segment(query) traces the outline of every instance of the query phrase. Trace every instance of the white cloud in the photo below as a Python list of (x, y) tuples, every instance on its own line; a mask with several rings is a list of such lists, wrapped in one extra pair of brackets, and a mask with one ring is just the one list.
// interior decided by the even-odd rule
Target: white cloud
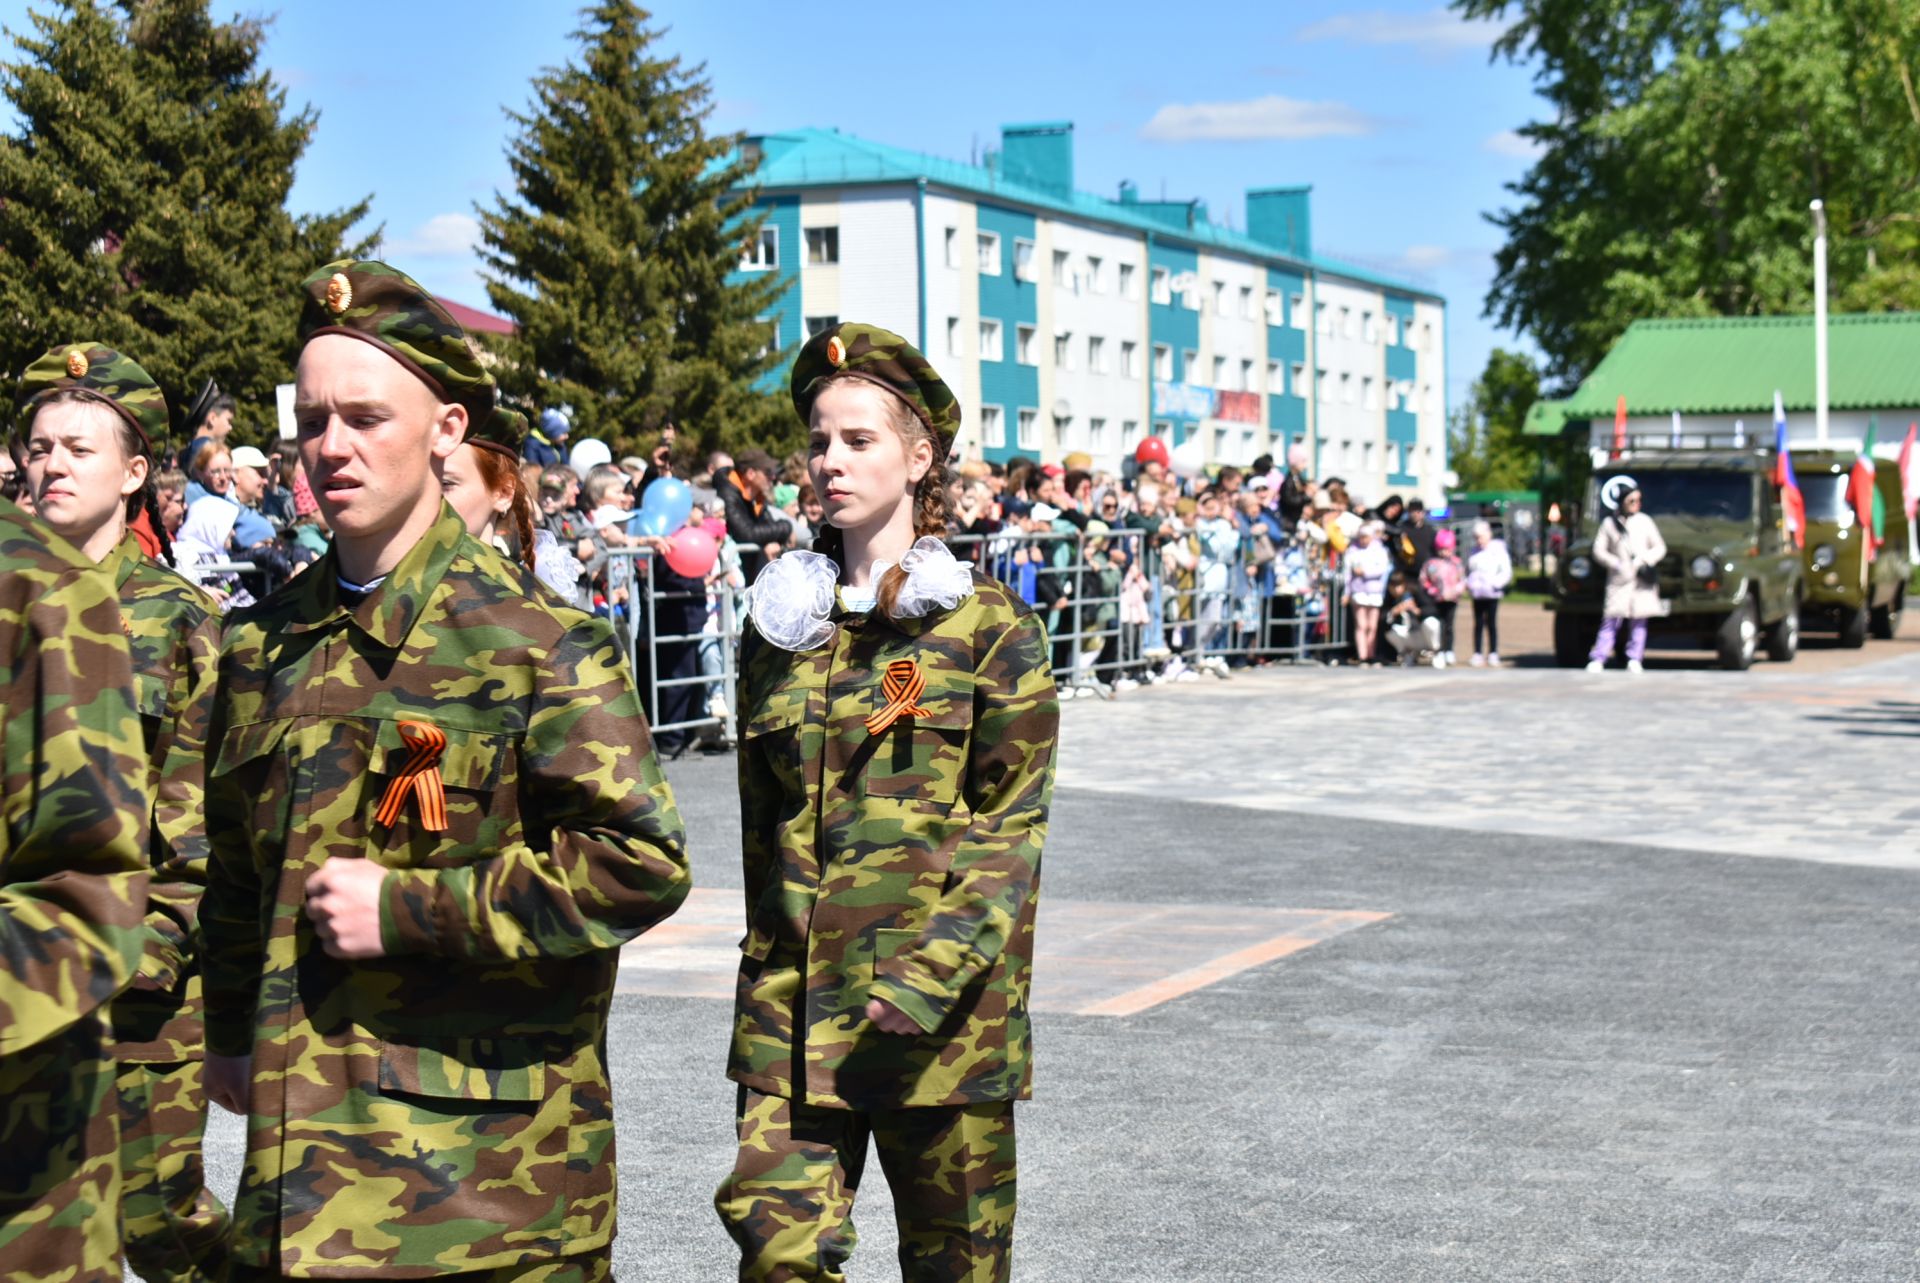
[(1373, 45), (1406, 45), (1419, 47), (1430, 54), (1487, 48), (1504, 29), (1497, 23), (1464, 21), (1444, 7), (1415, 15), (1374, 10), (1338, 15), (1307, 26), (1295, 34), (1301, 41), (1344, 40)]
[(382, 252), (395, 258), (457, 257), (469, 254), (480, 238), (480, 228), (477, 220), (469, 214), (455, 212), (436, 215), (419, 225), (411, 235), (394, 239), (382, 247)]
[(1415, 245), (1409, 247), (1401, 257), (1406, 267), (1416, 271), (1433, 271), (1448, 264), (1454, 257), (1454, 251), (1445, 247), (1432, 245)]
[(1358, 136), (1374, 133), (1378, 122), (1346, 104), (1331, 101), (1311, 102), (1274, 95), (1246, 101), (1163, 105), (1141, 130), (1142, 138), (1169, 142), (1204, 140), (1297, 140), (1338, 136)]
[(1531, 161), (1539, 157), (1544, 152), (1540, 144), (1512, 130), (1505, 130), (1489, 136), (1482, 144), (1483, 150), (1501, 157)]

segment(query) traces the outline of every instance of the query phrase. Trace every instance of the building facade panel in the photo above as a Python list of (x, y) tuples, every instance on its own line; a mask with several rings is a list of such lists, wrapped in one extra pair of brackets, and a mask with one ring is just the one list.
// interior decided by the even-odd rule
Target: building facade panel
[[(1038, 284), (1031, 279), (1033, 256), (1037, 256), (1036, 219), (1032, 213), (984, 202), (976, 206), (977, 236), (975, 247), (978, 286), (979, 360), (982, 405), (999, 407), (1004, 425), (1002, 447), (985, 446), (982, 453), (989, 461), (1004, 461), (1022, 453), (1037, 457), (1043, 447), (1039, 443), (1043, 415), (1037, 366), (1020, 362), (1017, 341), (1023, 326), (1038, 330)], [(1022, 245), (1029, 257), (1022, 261)]]

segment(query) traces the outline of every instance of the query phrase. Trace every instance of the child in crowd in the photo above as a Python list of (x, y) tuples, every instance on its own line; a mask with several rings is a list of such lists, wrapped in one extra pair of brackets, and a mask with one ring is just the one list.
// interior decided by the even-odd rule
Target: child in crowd
[(1429, 603), (1413, 581), (1402, 571), (1394, 570), (1389, 577), (1383, 598), (1382, 617), (1385, 622), (1387, 640), (1397, 653), (1403, 666), (1414, 666), (1424, 654), (1431, 655), (1434, 668), (1446, 666), (1440, 657), (1440, 622), (1429, 612)]
[(1466, 588), (1471, 599), (1474, 622), (1474, 651), (1470, 662), (1475, 666), (1500, 667), (1497, 619), (1500, 602), (1513, 577), (1512, 564), (1506, 544), (1493, 536), (1491, 524), (1480, 519), (1471, 527), (1475, 548), (1468, 558)]
[(1347, 577), (1347, 597), (1353, 612), (1356, 661), (1364, 666), (1377, 666), (1376, 649), (1391, 560), (1383, 540), (1384, 524), (1374, 520), (1359, 527), (1345, 555), (1344, 566)]
[(1456, 663), (1454, 651), (1454, 629), (1458, 602), (1465, 588), (1466, 570), (1456, 551), (1456, 536), (1452, 531), (1443, 529), (1434, 534), (1434, 554), (1420, 569), (1419, 586), (1426, 596), (1439, 623), (1440, 639), (1434, 667), (1446, 667)]

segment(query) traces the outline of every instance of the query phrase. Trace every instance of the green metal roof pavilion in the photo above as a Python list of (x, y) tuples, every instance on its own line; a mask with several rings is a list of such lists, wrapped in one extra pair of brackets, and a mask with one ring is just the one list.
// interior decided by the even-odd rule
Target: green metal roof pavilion
[[(1776, 388), (1788, 410), (1815, 409), (1814, 333), (1812, 316), (1640, 320), (1633, 324), (1572, 396), (1562, 401), (1537, 403), (1529, 413), (1525, 431), (1530, 435), (1554, 435), (1575, 422), (1612, 419), (1618, 397), (1625, 396), (1630, 416), (1770, 414)], [(1920, 313), (1839, 314), (1829, 317), (1830, 407), (1839, 410), (1909, 409), (1920, 406)]]

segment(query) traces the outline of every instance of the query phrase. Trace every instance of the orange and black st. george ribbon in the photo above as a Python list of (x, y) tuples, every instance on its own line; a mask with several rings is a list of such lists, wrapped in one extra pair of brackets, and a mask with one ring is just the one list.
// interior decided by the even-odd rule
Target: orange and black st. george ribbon
[(882, 693), (887, 703), (867, 719), (865, 725), (870, 734), (876, 736), (887, 730), (901, 717), (927, 716), (929, 711), (917, 705), (926, 687), (925, 676), (914, 659), (904, 659), (891, 662), (883, 675)]
[(392, 780), (376, 814), (377, 822), (392, 827), (404, 810), (408, 794), (413, 793), (419, 801), (419, 820), (421, 827), (430, 832), (444, 832), (448, 827), (444, 786), (438, 763), (447, 743), (444, 733), (430, 721), (410, 720), (399, 722), (399, 732), (411, 751), (400, 771)]

